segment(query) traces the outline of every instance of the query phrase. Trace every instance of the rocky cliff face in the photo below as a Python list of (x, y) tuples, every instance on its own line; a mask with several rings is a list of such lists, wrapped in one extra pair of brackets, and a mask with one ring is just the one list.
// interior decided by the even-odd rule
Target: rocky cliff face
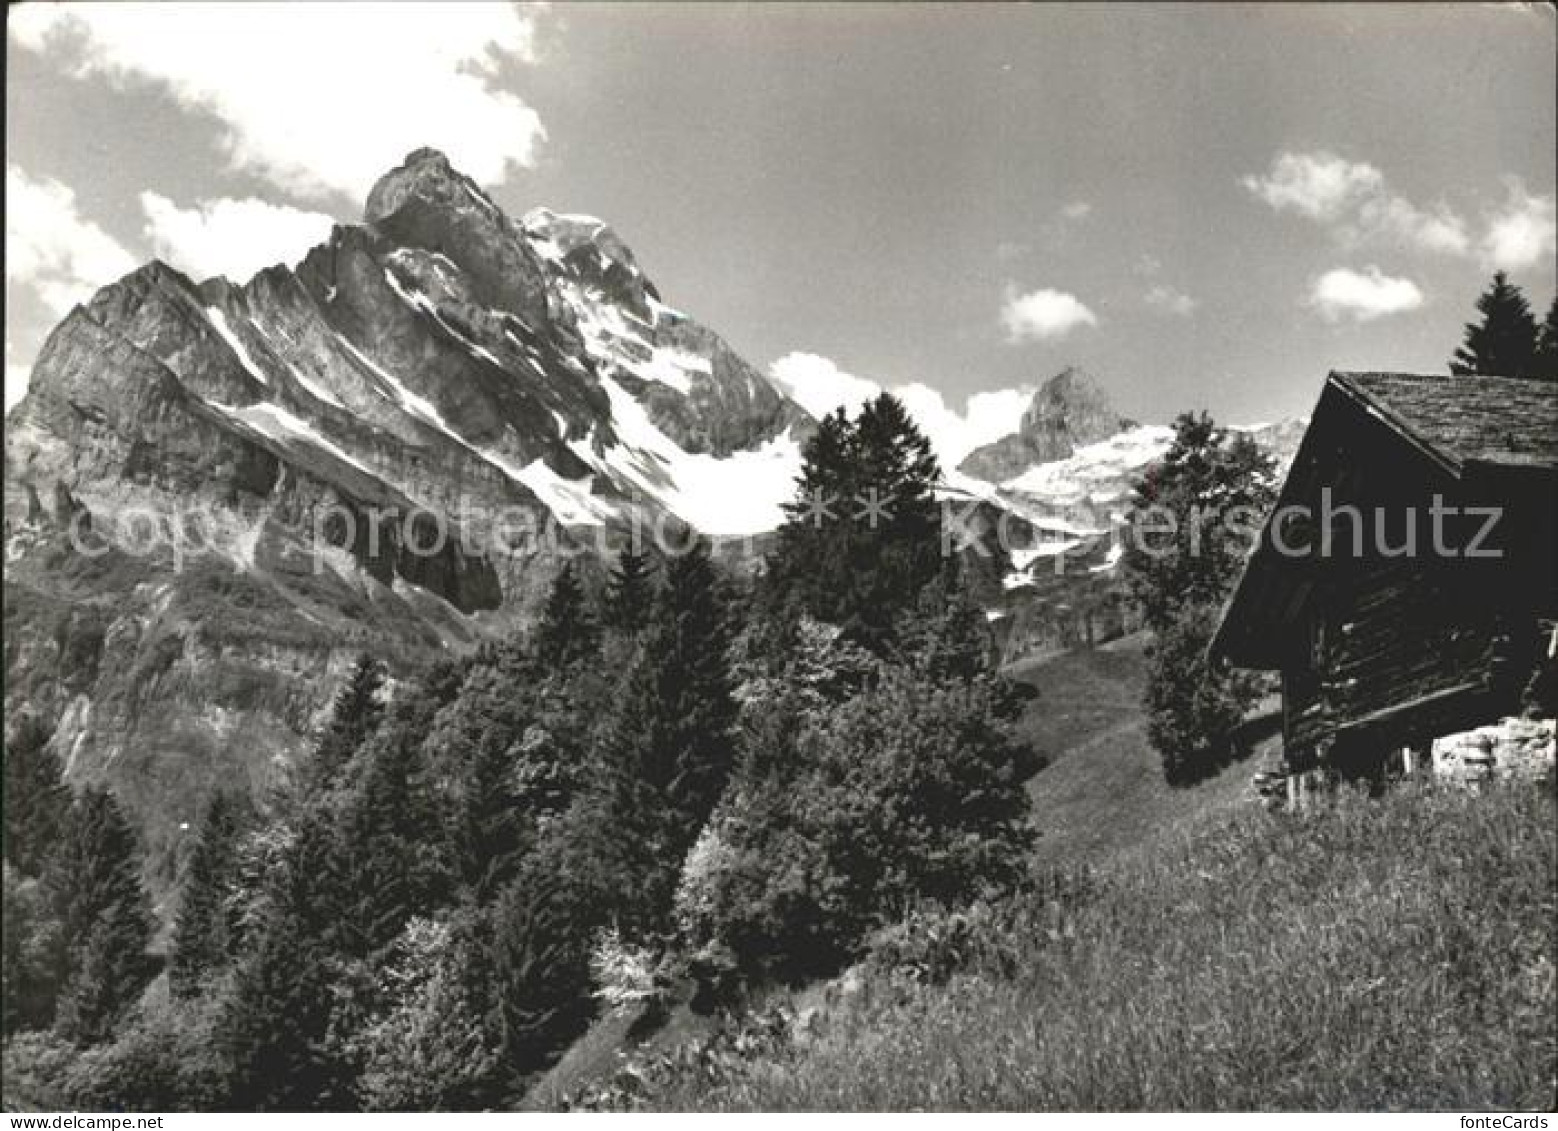
[(538, 210), (515, 222), (436, 151), (420, 150), (378, 182), (360, 224), (339, 227), (295, 267), (274, 266), (241, 285), (217, 278), (199, 283), (156, 261), (103, 290), (54, 329), (5, 431), (7, 714), (25, 706), (60, 720), (55, 742), (75, 779), (108, 781), (141, 821), (162, 881), (204, 794), (219, 786), (260, 785), (299, 750), (352, 654), (365, 647), (407, 665), (508, 629), (528, 616), (563, 553), (619, 539), (633, 522), (693, 526), (713, 535), (748, 535), (773, 528), (811, 421), (709, 329), (666, 305), (625, 244), (601, 221)]
[[(154, 890), (167, 891), (185, 834), (212, 789), (263, 786), (303, 749), (341, 674), (362, 649), (407, 667), (510, 631), (529, 617), (563, 555), (612, 548), (632, 529), (696, 528), (740, 555), (780, 523), (813, 421), (710, 329), (666, 304), (625, 243), (601, 220), (538, 209), (515, 221), (436, 151), (417, 150), (372, 189), (361, 224), (339, 226), (295, 266), (275, 265), (241, 284), (219, 278), (198, 282), (154, 261), (103, 290), (60, 322), (38, 357), (27, 396), (7, 418), (5, 492), (7, 716), (26, 707), (58, 721), (54, 742), (73, 779), (111, 784), (148, 838)], [(1070, 369), (1046, 384), (1009, 437), (976, 453), (947, 479), (945, 495), (986, 541), (994, 532), (1011, 551), (1011, 572), (993, 563), (975, 576), (1013, 651), (1107, 638), (1130, 626), (1110, 537), (1131, 478), (1167, 445), (1168, 429), (1132, 427), (1085, 374)]]
[(1079, 368), (1069, 367), (1042, 384), (1021, 419), (1016, 432), (971, 452), (958, 469), (969, 476), (994, 482), (1008, 480), (1035, 465), (1066, 459), (1074, 454), (1078, 448), (1104, 440), (1133, 426), (1133, 422), (1119, 415), (1095, 379)]

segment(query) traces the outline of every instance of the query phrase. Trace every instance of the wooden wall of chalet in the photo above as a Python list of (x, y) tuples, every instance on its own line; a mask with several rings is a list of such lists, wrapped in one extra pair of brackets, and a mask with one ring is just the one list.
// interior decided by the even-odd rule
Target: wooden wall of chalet
[[(1283, 668), (1285, 746), (1290, 764), (1302, 770), (1322, 755), (1333, 761), (1370, 757), (1393, 746), (1425, 740), (1512, 707), (1509, 663), (1520, 666), (1536, 644), (1536, 616), (1553, 613), (1553, 585), (1532, 553), (1532, 523), (1551, 531), (1551, 519), (1539, 516), (1521, 501), (1499, 497), (1509, 485), (1459, 481), (1374, 419), (1360, 413), (1338, 421), (1315, 455), (1304, 500), (1319, 516), (1322, 486), (1332, 487), (1332, 507), (1357, 506), (1363, 514), (1363, 552), (1353, 543), (1352, 517), (1343, 515), (1333, 526), (1332, 554), (1313, 554), (1303, 567), (1308, 578), (1297, 622), (1308, 629), (1294, 634), (1293, 652)], [(1437, 492), (1448, 507), (1514, 504), (1487, 545), (1506, 554), (1498, 561), (1443, 555), (1433, 545), (1429, 508)], [(1477, 515), (1445, 521), (1443, 545), (1463, 550), (1486, 521)], [(1386, 548), (1399, 552), (1405, 543), (1407, 514), (1416, 511), (1416, 552), (1410, 556), (1383, 556), (1376, 545), (1376, 513), (1386, 515)]]

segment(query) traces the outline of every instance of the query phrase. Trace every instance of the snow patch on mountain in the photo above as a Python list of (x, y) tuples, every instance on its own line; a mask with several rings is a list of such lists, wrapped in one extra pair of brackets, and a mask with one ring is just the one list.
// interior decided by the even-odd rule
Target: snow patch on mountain
[(685, 452), (652, 422), (643, 406), (613, 378), (601, 378), (610, 399), (612, 428), (620, 442), (598, 455), (589, 441), (576, 441), (570, 445), (575, 454), (609, 478), (627, 483), (699, 531), (717, 537), (744, 537), (775, 530), (783, 521), (782, 504), (791, 497), (801, 466), (801, 447), (789, 430), (753, 450), (739, 451), (723, 458)]
[(270, 381), (251, 356), (246, 346), (231, 328), (223, 311), (217, 307), (209, 306), (204, 309), (209, 322), (237, 357), (240, 363), (254, 379), (263, 385), (270, 386)]

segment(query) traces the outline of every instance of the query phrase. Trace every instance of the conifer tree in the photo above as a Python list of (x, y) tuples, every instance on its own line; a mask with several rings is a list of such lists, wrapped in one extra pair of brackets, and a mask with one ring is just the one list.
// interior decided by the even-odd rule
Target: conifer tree
[(1208, 659), (1204, 651), (1221, 605), (1232, 588), (1250, 546), (1245, 536), (1254, 532), (1275, 499), (1272, 459), (1246, 436), (1229, 437), (1207, 414), (1183, 414), (1176, 420), (1174, 440), (1162, 459), (1151, 466), (1133, 490), (1130, 531), (1123, 560), (1128, 586), (1154, 636), (1145, 695), (1149, 738), (1159, 751), (1168, 783), (1184, 785), (1218, 768), (1228, 754), (1231, 731), (1256, 696), (1255, 680), (1230, 671), (1225, 663)]
[(557, 667), (570, 665), (595, 653), (598, 631), (587, 606), (583, 589), (572, 562), (567, 562), (557, 574), (542, 612), (535, 639), (536, 655), (546, 664)]
[(343, 912), (347, 904), (334, 798), (314, 797), (294, 816), (280, 858), (262, 880), (261, 918), (235, 971), (232, 992), (224, 998), (217, 1037), (230, 1079), (235, 1107), (253, 1110), (343, 1110), (353, 1105), (349, 1071), (329, 1038), (342, 954), (350, 954), (358, 938)]
[(135, 837), (108, 792), (92, 788), (85, 790), (70, 811), (57, 859), (51, 864), (49, 880), (55, 894), (63, 936), (71, 948), (71, 973), (60, 1000), (58, 1023), (65, 1035), (85, 1045), (109, 1037), (113, 1024), (139, 994), (150, 973), (145, 952), (151, 936), (151, 919), (139, 877), (140, 859)]
[(339, 784), (345, 768), (365, 739), (380, 722), (384, 710), (378, 696), (384, 681), (384, 665), (367, 653), (359, 656), (334, 700), (329, 720), (304, 771), (304, 779), (313, 790), (331, 789)]
[(24, 875), (39, 876), (58, 845), (71, 803), (69, 789), (64, 785), (58, 761), (47, 747), (50, 732), (35, 718), (27, 714), (20, 719), (5, 745), (3, 796), (3, 837), (4, 859)]
[(491, 909), (488, 956), (504, 1065), (517, 1077), (540, 1069), (556, 1049), (583, 1031), (593, 1011), (589, 958), (590, 938), (600, 922), (599, 911), (565, 878), (553, 874), (551, 861), (536, 857), (523, 874), (505, 888)]
[(1227, 595), (1251, 546), (1247, 536), (1253, 533), (1275, 500), (1273, 460), (1246, 435), (1231, 436), (1206, 414), (1184, 413), (1175, 422), (1175, 435), (1169, 449), (1134, 486), (1130, 514), (1131, 528), (1123, 558), (1126, 580), (1150, 627), (1159, 629), (1178, 619), (1181, 608), (1189, 606), (1216, 606)]
[(970, 592), (958, 559), (950, 558), (938, 582), (924, 587), (906, 635), (907, 660), (922, 676), (936, 683), (972, 680), (990, 671), (991, 637), (986, 616)]
[(219, 1026), (221, 1050), (229, 1066), (233, 1103), (240, 1109), (260, 1111), (345, 1110), (353, 1106), (346, 1069), (333, 1056), (326, 1041), (332, 1009), (331, 981), (332, 963), (295, 908), (283, 904), (276, 909), (253, 953), (239, 966), (232, 995), (226, 1003)]
[(623, 550), (608, 578), (603, 614), (603, 621), (608, 628), (627, 636), (637, 635), (647, 623), (654, 594), (652, 561), (647, 551), (637, 551), (630, 548)]
[(935, 577), (940, 567), (939, 515), (933, 492), (941, 474), (929, 443), (897, 399), (885, 393), (866, 405), (853, 422), (841, 411), (825, 419), (806, 444), (796, 497), (785, 506), (786, 520), (768, 570), (770, 585), (798, 593), (805, 611), (820, 620), (844, 626), (852, 637), (880, 651), (889, 646), (896, 620), (916, 603), (921, 588)]
[(1531, 375), (1545, 380), (1558, 380), (1558, 297), (1555, 297), (1542, 324), (1538, 329)]
[(699, 541), (687, 554), (668, 560), (653, 614), (603, 742), (608, 819), (603, 830), (613, 843), (602, 850), (618, 854), (615, 862), (640, 922), (655, 925), (668, 911), (679, 862), (725, 785), (734, 761), (732, 732), (736, 716), (727, 657), (730, 639), (708, 546)]
[(420, 758), (420, 730), (398, 714), (367, 740), (360, 758), (360, 771), (343, 795), (337, 837), (340, 848), (338, 892), (342, 925), (350, 931), (348, 943), (354, 953), (367, 954), (393, 939), (410, 916), (429, 913), (447, 891), (449, 878), (439, 833), (442, 817)]
[(17, 1031), (46, 1028), (53, 1022), (60, 989), (67, 972), (68, 950), (48, 886), (39, 878), (24, 876), (6, 861), (0, 886), (3, 903), (0, 926), (0, 1029), (7, 1036)]
[(169, 969), (171, 991), (180, 997), (194, 996), (204, 978), (225, 967), (233, 955), (237, 932), (231, 920), (230, 889), (236, 881), (238, 839), (246, 823), (246, 805), (234, 795), (220, 792), (211, 797), (197, 831), (195, 845), (188, 864), (175, 925)]
[(1468, 323), (1465, 327), (1463, 344), (1458, 348), (1449, 363), (1450, 372), (1455, 376), (1488, 375), (1519, 377), (1532, 375), (1537, 343), (1537, 326), (1526, 299), (1517, 286), (1509, 282), (1506, 273), (1495, 272), (1489, 288), (1477, 299), (1476, 307), (1482, 317), (1480, 322)]

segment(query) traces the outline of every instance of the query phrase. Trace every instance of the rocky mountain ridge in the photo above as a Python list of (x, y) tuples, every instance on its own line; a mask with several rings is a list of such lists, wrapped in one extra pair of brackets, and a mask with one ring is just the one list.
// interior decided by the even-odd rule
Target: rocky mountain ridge
[[(109, 782), (147, 835), (156, 890), (167, 890), (183, 836), (204, 797), (217, 788), (261, 789), (302, 750), (342, 670), (365, 648), (407, 666), (508, 633), (528, 618), (562, 558), (610, 552), (634, 530), (699, 530), (750, 554), (781, 521), (813, 419), (710, 329), (665, 303), (629, 248), (603, 220), (536, 209), (515, 221), (435, 150), (417, 150), (372, 189), (360, 224), (338, 226), (295, 266), (274, 265), (241, 285), (219, 278), (199, 282), (152, 261), (74, 308), (46, 340), (25, 397), (7, 418), (5, 492), (7, 715), (28, 708), (58, 722), (54, 742), (73, 779)], [(983, 531), (1001, 530), (1014, 568), (984, 579), (993, 622), (1017, 651), (1114, 635), (1127, 624), (1109, 538), (1126, 483), (1167, 444), (1167, 429), (1129, 426), (1086, 375), (1070, 369), (1045, 385), (1011, 435), (946, 473), (945, 498)]]

